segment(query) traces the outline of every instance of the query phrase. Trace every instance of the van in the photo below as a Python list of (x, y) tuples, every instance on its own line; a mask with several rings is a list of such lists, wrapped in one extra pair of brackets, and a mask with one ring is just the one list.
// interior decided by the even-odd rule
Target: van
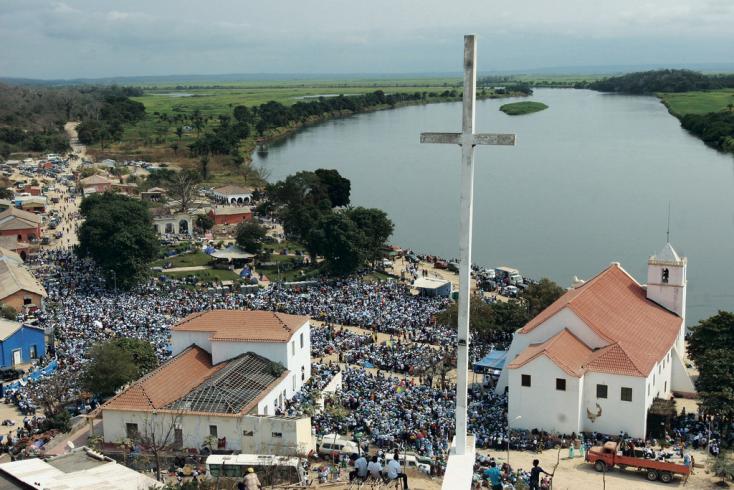
[(327, 434), (321, 438), (321, 441), (318, 452), (321, 455), (329, 455), (336, 451), (342, 454), (350, 455), (359, 452), (359, 448), (357, 443), (344, 437), (334, 434)]
[[(423, 457), (421, 462), (416, 455), (411, 454), (399, 454), (399, 461), (401, 465), (406, 468), (413, 468), (418, 470), (425, 474), (430, 474), (431, 469), (431, 465), (426, 462)], [(393, 459), (393, 454), (388, 452), (385, 456), (385, 463)]]

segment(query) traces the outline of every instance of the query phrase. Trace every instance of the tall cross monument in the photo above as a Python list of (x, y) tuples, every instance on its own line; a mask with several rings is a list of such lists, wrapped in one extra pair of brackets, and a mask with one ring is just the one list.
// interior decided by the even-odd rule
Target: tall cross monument
[(476, 35), (465, 35), (464, 40), (464, 79), (462, 129), (462, 133), (422, 133), (420, 139), (421, 143), (457, 144), (462, 147), (461, 171), (459, 238), (459, 255), (460, 261), (459, 278), (458, 333), (456, 420), (455, 454), (462, 455), (466, 452), (467, 438), (467, 406), (468, 364), (471, 264), (473, 201), (474, 163), (474, 146), (479, 145), (515, 145), (515, 134), (478, 134), (474, 132), (476, 91)]

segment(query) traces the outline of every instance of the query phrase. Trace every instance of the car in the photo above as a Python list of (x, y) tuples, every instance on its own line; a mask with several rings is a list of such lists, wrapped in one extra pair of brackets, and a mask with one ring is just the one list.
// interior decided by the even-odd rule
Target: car
[(448, 268), (448, 264), (446, 261), (440, 260), (438, 260), (434, 262), (434, 267), (437, 269), (446, 269)]
[(50, 242), (50, 240), (48, 236), (43, 236), (41, 240), (41, 245), (48, 245)]
[(517, 296), (519, 292), (518, 288), (515, 286), (506, 286), (501, 290), (500, 294), (504, 296), (513, 298)]
[(26, 373), (22, 369), (8, 368), (0, 369), (0, 380), (5, 381), (12, 381), (18, 379)]
[(451, 261), (453, 262), (448, 262), (447, 267), (447, 269), (451, 272), (458, 273), (459, 271), (459, 263), (457, 262), (455, 262)]
[(382, 261), (382, 267), (384, 268), (391, 267), (393, 266), (393, 262), (386, 258), (383, 258)]

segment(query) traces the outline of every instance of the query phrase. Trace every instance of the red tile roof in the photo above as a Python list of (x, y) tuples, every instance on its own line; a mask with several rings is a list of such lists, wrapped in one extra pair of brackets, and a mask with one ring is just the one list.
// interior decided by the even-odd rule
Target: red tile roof
[(210, 340), (222, 340), (252, 342), (288, 342), (296, 331), (310, 319), (306, 316), (292, 315), (267, 311), (243, 310), (211, 310), (207, 311), (191, 314), (172, 327), (172, 331), (188, 331), (211, 332)]
[[(603, 339), (612, 344), (617, 344), (618, 348), (607, 352), (604, 358), (598, 358), (595, 369), (614, 374), (625, 374), (636, 372), (646, 377), (673, 345), (680, 331), (682, 318), (646, 298), (646, 290), (638, 283), (617, 263), (613, 264), (586, 283), (566, 293), (517, 332), (523, 334), (529, 333), (564, 308), (569, 308), (587, 325)], [(621, 360), (620, 350), (632, 365), (628, 367), (619, 367)]]
[(575, 377), (581, 377), (584, 372), (584, 364), (592, 353), (591, 349), (574, 335), (567, 328), (542, 343), (536, 344), (531, 344), (512, 361), (508, 366), (511, 369), (519, 368), (540, 356), (545, 355), (568, 374)]

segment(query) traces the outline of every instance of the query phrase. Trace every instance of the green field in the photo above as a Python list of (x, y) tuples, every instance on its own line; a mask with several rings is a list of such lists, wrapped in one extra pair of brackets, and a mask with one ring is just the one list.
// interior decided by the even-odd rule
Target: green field
[(155, 261), (150, 265), (154, 266), (158, 266), (162, 267), (165, 263), (170, 262), (174, 268), (183, 267), (204, 266), (212, 262), (212, 257), (202, 252), (198, 251), (194, 253), (189, 253)]
[(544, 110), (548, 108), (547, 105), (539, 102), (531, 101), (522, 101), (502, 105), (499, 110), (509, 115), (524, 115)]
[(180, 279), (192, 276), (196, 276), (199, 281), (206, 282), (214, 282), (228, 280), (236, 281), (240, 279), (238, 275), (230, 270), (212, 269), (203, 270), (184, 272), (169, 272), (165, 271), (162, 273), (172, 278)]
[(734, 89), (726, 89), (722, 90), (685, 92), (681, 93), (663, 93), (657, 94), (673, 115), (680, 116), (687, 114), (703, 114), (713, 112), (717, 112), (726, 109), (729, 104), (734, 104)]

